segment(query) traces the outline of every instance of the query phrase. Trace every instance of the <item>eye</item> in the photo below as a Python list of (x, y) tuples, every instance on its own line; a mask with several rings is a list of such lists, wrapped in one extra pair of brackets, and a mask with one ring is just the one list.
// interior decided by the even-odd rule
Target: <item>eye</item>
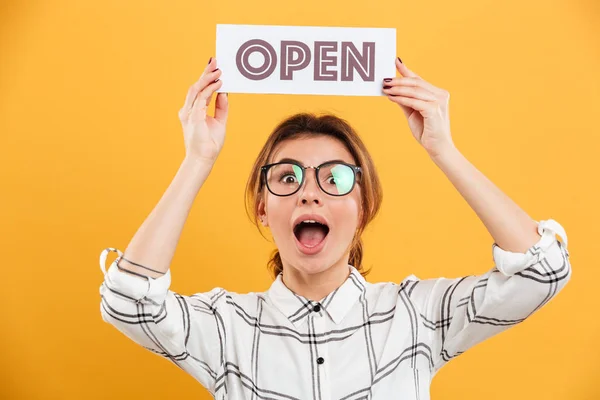
[(280, 176), (279, 181), (284, 183), (287, 184), (297, 183), (297, 181), (296, 176), (292, 173), (284, 173)]
[(335, 179), (331, 174), (326, 180), (326, 183), (334, 185), (336, 184)]

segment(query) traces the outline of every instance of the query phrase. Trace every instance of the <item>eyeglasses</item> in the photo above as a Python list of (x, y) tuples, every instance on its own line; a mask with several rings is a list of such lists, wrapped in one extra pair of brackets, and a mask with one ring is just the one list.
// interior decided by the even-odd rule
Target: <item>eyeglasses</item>
[(321, 190), (327, 194), (333, 196), (342, 196), (346, 195), (352, 191), (357, 181), (357, 173), (362, 173), (362, 169), (357, 166), (337, 161), (332, 161), (324, 163), (316, 167), (310, 166), (305, 167), (295, 162), (286, 161), (265, 165), (261, 167), (262, 176), (269, 192), (277, 196), (289, 196), (295, 194), (302, 186), (305, 180), (306, 170), (310, 168), (314, 169), (317, 183)]

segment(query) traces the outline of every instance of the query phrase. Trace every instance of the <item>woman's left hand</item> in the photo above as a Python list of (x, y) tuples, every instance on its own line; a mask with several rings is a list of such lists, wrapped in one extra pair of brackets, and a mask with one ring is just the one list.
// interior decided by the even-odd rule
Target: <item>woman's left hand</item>
[(434, 157), (445, 151), (454, 147), (450, 131), (450, 125), (448, 109), (449, 101), (449, 94), (446, 90), (438, 88), (427, 82), (406, 67), (400, 60), (396, 58), (396, 68), (403, 77), (386, 78), (383, 83), (383, 91), (391, 101), (399, 105), (407, 118), (410, 129), (415, 138), (425, 149), (430, 156)]

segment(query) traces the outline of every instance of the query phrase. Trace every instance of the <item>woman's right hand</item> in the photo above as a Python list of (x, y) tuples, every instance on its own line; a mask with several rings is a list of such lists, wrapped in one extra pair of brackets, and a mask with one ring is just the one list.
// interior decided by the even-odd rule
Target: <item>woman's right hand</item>
[(222, 82), (219, 78), (222, 70), (217, 69), (216, 59), (212, 57), (198, 81), (190, 87), (184, 105), (179, 112), (179, 117), (182, 124), (187, 158), (207, 163), (214, 164), (224, 144), (228, 109), (227, 93), (217, 93), (214, 117), (207, 115), (207, 109), (215, 91), (221, 87)]

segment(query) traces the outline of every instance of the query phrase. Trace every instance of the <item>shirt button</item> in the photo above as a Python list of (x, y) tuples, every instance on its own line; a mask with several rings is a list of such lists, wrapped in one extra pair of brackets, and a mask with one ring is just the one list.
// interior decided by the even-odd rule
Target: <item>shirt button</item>
[(313, 309), (314, 312), (320, 312), (321, 310), (321, 306), (319, 305), (315, 305), (315, 307)]
[(319, 357), (318, 359), (317, 357), (317, 362), (318, 364), (322, 364), (324, 363), (324, 359), (323, 357)]

